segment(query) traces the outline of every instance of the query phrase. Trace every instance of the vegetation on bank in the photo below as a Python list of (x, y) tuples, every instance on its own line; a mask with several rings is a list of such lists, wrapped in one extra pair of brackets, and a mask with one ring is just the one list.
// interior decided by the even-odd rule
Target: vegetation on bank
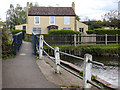
[(14, 57), (14, 53), (13, 55), (14, 52), (14, 49), (12, 43), (9, 39), (9, 36), (6, 30), (7, 29), (2, 29), (2, 59), (13, 58)]
[[(74, 50), (82, 52), (81, 53), (81, 55), (83, 55), (87, 53), (91, 54), (95, 56), (99, 56), (110, 55), (119, 55), (120, 53), (120, 45), (116, 44), (112, 44), (114, 45), (77, 45), (76, 47), (73, 45), (52, 45), (52, 47), (57, 47), (61, 48), (59, 49), (63, 51), (66, 50), (73, 50), (74, 52)], [(48, 49), (48, 47), (46, 46), (43, 47), (46, 49)]]
[[(23, 33), (23, 39), (25, 39), (26, 41), (25, 36), (26, 30), (15, 30), (9, 31), (11, 30), (2, 29), (2, 59), (6, 59), (15, 57), (14, 52), (14, 50), (13, 41), (10, 41), (9, 38), (9, 34), (13, 34), (11, 35), (13, 36), (18, 33), (21, 32)], [(28, 41), (29, 40), (27, 40), (27, 41)]]

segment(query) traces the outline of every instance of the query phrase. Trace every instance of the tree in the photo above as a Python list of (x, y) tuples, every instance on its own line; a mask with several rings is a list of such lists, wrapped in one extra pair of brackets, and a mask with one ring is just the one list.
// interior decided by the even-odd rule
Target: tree
[(3, 23), (4, 22), (0, 21), (0, 29), (2, 27)]
[(103, 21), (105, 21), (104, 24), (105, 22), (108, 26), (113, 27), (114, 27), (114, 30), (117, 26), (118, 28), (118, 20), (119, 22), (118, 17), (118, 11), (114, 10), (112, 10), (108, 12), (101, 17), (103, 17)]
[(82, 22), (88, 25), (89, 27), (88, 28), (89, 30), (93, 30), (97, 28), (102, 28), (103, 26), (103, 22), (99, 20), (98, 21), (96, 20), (87, 20), (89, 21)]
[(3, 25), (3, 21), (2, 23), (1, 18), (0, 19), (0, 29)]
[(76, 16), (76, 20), (79, 21), (80, 21), (80, 18), (77, 14)]
[(18, 25), (26, 23), (26, 9), (22, 7), (18, 4), (17, 4), (15, 8), (12, 3), (11, 5), (10, 3), (10, 9), (7, 10), (7, 16), (9, 16), (5, 19), (8, 19), (6, 21), (8, 27), (9, 25), (11, 30), (12, 29), (16, 26), (14, 25)]

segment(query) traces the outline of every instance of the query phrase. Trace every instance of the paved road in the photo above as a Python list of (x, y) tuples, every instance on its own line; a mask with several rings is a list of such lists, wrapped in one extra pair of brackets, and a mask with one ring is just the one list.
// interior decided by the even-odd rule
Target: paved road
[(59, 86), (55, 85), (52, 83), (46, 80), (44, 76), (42, 74), (36, 63), (36, 61), (34, 55), (32, 55), (32, 47), (31, 43), (25, 42), (23, 42), (22, 46), (18, 55), (13, 59), (4, 60), (3, 63), (3, 74), (2, 72), (3, 78), (3, 88), (59, 88)]

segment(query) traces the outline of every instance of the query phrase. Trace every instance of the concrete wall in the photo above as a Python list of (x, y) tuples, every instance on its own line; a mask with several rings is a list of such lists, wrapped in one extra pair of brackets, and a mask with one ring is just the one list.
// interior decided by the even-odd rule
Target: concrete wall
[[(26, 27), (28, 27), (26, 31), (28, 34), (32, 34), (32, 31), (33, 27), (39, 28), (37, 27), (41, 28), (42, 31), (40, 32), (43, 34), (47, 34), (48, 32), (48, 28), (46, 27), (50, 26), (49, 20), (49, 16), (40, 16), (40, 25), (35, 25), (34, 22), (34, 16), (28, 16), (28, 26)], [(75, 23), (74, 25), (75, 21), (75, 16), (70, 16), (70, 24), (68, 25), (64, 25), (64, 16), (55, 16), (55, 25), (58, 26), (58, 29), (69, 28), (71, 28), (73, 31), (75, 28)]]
[(85, 24), (80, 22), (81, 21), (76, 21), (76, 27), (78, 32), (79, 30), (79, 28), (84, 28), (84, 33), (85, 35), (87, 30), (88, 32), (88, 25)]
[[(87, 43), (91, 44), (96, 44), (96, 34), (88, 34), (90, 35), (86, 34), (87, 35), (83, 34), (81, 36), (81, 41), (82, 43), (80, 44), (89, 44)], [(91, 42), (92, 43), (90, 43), (90, 42)]]

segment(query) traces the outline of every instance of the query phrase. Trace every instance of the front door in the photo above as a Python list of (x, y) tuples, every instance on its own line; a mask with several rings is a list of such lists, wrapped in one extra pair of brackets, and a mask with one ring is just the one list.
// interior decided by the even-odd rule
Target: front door
[(58, 29), (58, 26), (54, 25), (51, 25), (46, 28), (48, 28), (48, 32), (52, 29)]

